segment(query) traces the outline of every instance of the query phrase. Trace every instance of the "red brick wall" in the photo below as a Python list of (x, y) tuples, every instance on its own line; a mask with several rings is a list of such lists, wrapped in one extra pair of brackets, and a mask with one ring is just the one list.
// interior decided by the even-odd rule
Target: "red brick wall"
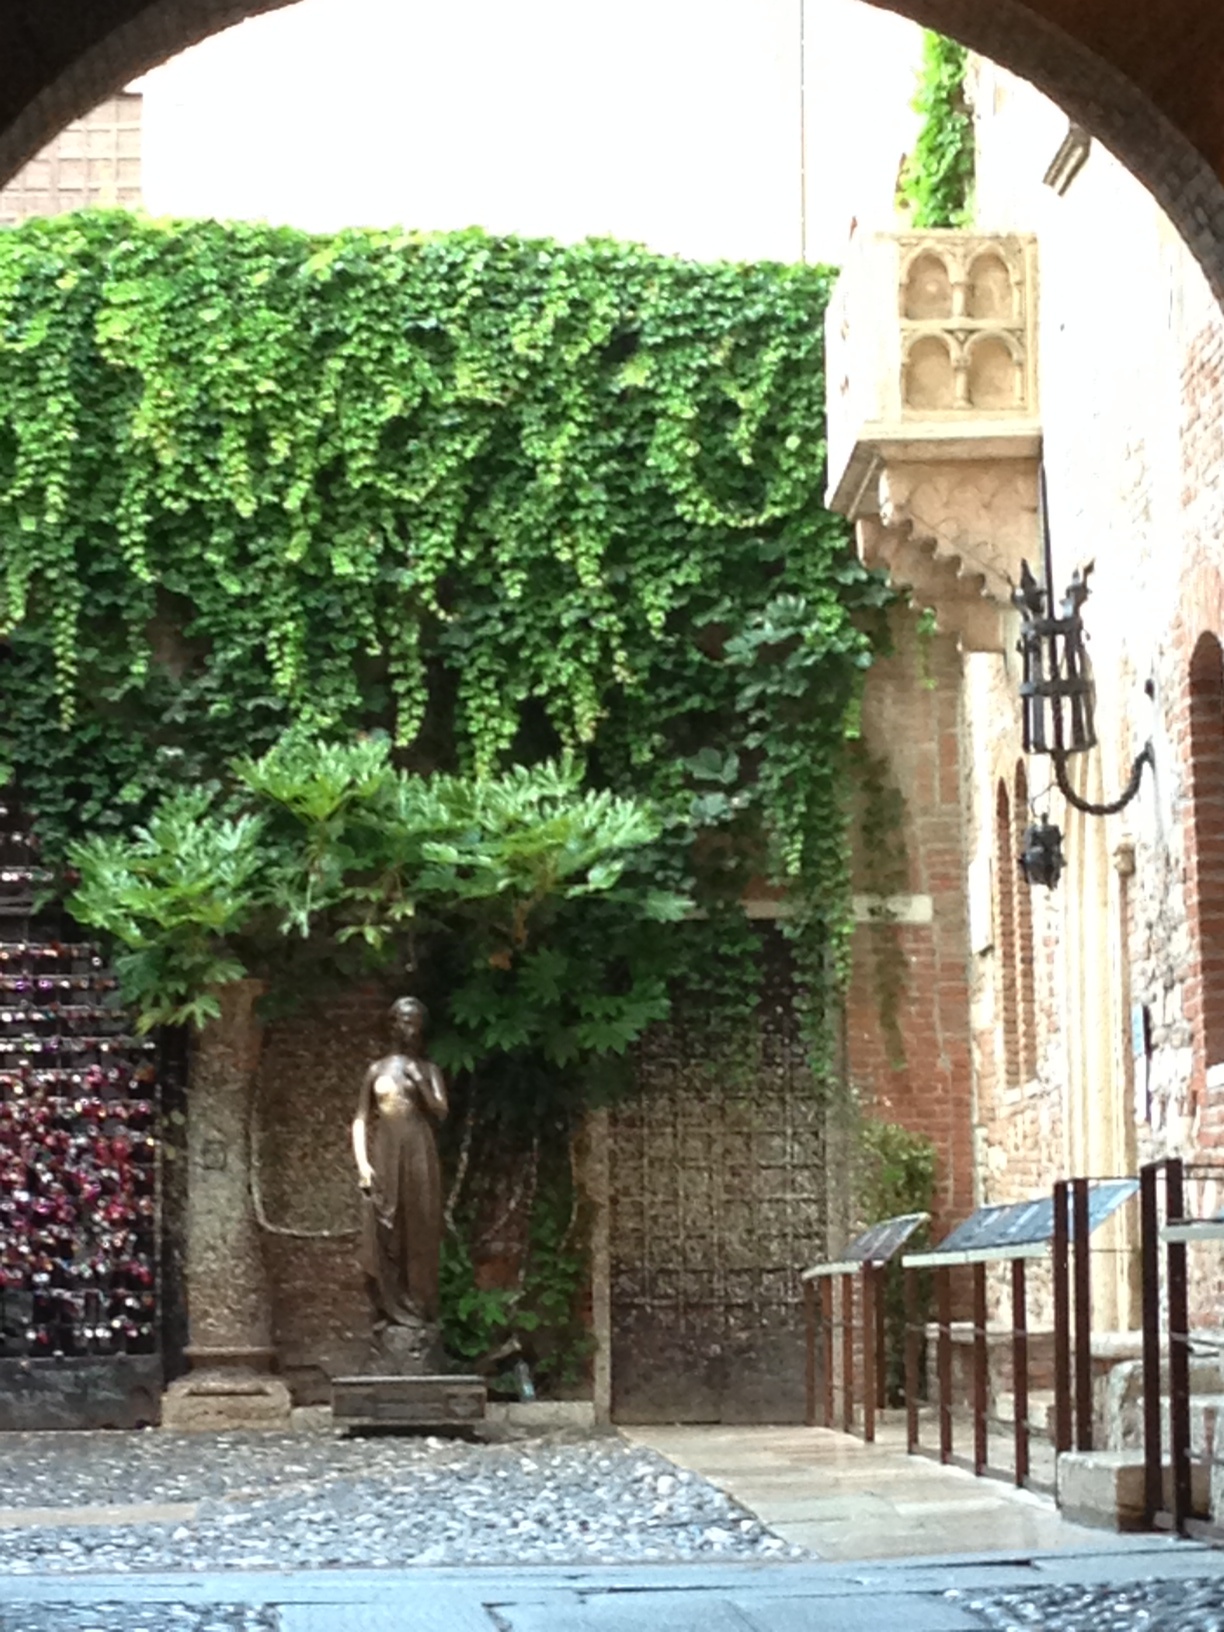
[(931, 897), (933, 922), (893, 927), (905, 957), (908, 984), (898, 1014), (905, 1062), (893, 1062), (882, 1030), (873, 970), (872, 926), (860, 923), (854, 937), (852, 979), (847, 1008), (848, 1074), (871, 1113), (928, 1135), (939, 1151), (938, 1204), (941, 1227), (971, 1211), (974, 1199), (972, 1136), (973, 1106), (970, 1054), (960, 720), (961, 665), (955, 642), (946, 636), (918, 637), (913, 613), (896, 617), (896, 652), (871, 670), (864, 703), (864, 736), (868, 750), (887, 759), (893, 782), (905, 798), (909, 893)]
[(1182, 576), (1179, 612), (1169, 645), (1177, 682), (1172, 730), (1183, 777), (1182, 836), (1185, 849), (1185, 908), (1191, 956), (1171, 972), (1181, 986), (1183, 1015), (1192, 1035), (1192, 1061), (1188, 1100), (1197, 1117), (1197, 1145), (1207, 1153), (1224, 1148), (1224, 1086), (1207, 1087), (1207, 1069), (1224, 1061), (1224, 721), (1220, 709), (1219, 641), (1224, 629), (1224, 551), (1221, 544), (1224, 520), (1224, 315), (1217, 314), (1192, 339), (1187, 349), (1182, 385), (1183, 411), (1181, 434), (1182, 503), (1187, 521), (1187, 569)]

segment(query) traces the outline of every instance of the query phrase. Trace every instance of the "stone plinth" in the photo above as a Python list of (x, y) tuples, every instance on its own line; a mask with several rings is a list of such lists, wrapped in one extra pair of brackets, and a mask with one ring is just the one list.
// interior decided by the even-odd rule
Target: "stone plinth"
[(332, 1410), (334, 1425), (349, 1429), (392, 1428), (469, 1427), (485, 1419), (487, 1394), (483, 1380), (473, 1375), (419, 1375), (415, 1376), (367, 1376), (336, 1378), (333, 1383)]
[(291, 1397), (285, 1384), (276, 1378), (240, 1368), (221, 1368), (194, 1371), (171, 1385), (162, 1399), (162, 1428), (179, 1431), (229, 1431), (242, 1429), (287, 1430), (291, 1424)]
[[(1145, 1476), (1142, 1451), (1100, 1451), (1092, 1452), (1065, 1452), (1057, 1458), (1057, 1501), (1064, 1517), (1078, 1523), (1127, 1530), (1142, 1528), (1145, 1520), (1144, 1499)], [(1193, 1512), (1206, 1517), (1210, 1506), (1209, 1469), (1201, 1463), (1192, 1465), (1191, 1502)], [(1171, 1468), (1166, 1464), (1162, 1470), (1164, 1504), (1171, 1504)]]

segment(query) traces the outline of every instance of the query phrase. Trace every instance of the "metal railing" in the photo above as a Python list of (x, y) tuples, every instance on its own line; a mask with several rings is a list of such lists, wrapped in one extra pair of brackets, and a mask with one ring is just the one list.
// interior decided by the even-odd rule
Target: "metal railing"
[[(862, 1400), (862, 1438), (868, 1443), (874, 1442), (877, 1413), (886, 1407), (887, 1333), (883, 1288), (888, 1266), (910, 1238), (930, 1220), (926, 1212), (898, 1216), (876, 1224), (852, 1241), (839, 1259), (817, 1265), (803, 1272), (806, 1346), (806, 1424), (833, 1428), (840, 1418), (841, 1431), (850, 1434), (857, 1432), (857, 1401)], [(836, 1338), (840, 1334), (841, 1412), (837, 1412), (837, 1367)], [(861, 1357), (862, 1384), (856, 1386), (857, 1358)], [(856, 1320), (856, 1282), (860, 1317)]]
[[(1218, 1539), (1223, 1532), (1194, 1512), (1194, 1457), (1191, 1427), (1191, 1361), (1195, 1344), (1190, 1318), (1188, 1249), (1195, 1244), (1224, 1243), (1224, 1209), (1208, 1217), (1195, 1192), (1224, 1181), (1224, 1168), (1217, 1164), (1190, 1164), (1177, 1157), (1146, 1164), (1140, 1172), (1143, 1364), (1144, 1471), (1144, 1515), (1147, 1526)], [(1166, 1491), (1163, 1437), (1166, 1364), (1168, 1383), (1169, 1480)]]

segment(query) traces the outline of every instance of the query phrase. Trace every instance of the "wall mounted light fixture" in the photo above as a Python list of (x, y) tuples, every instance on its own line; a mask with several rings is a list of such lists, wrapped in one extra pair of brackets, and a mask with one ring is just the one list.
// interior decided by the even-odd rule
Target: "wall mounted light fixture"
[[(1067, 771), (1068, 757), (1095, 747), (1094, 687), (1085, 647), (1082, 607), (1087, 598), (1091, 564), (1074, 574), (1061, 602), (1056, 606), (1044, 468), (1038, 473), (1044, 553), (1044, 583), (1037, 582), (1026, 560), (1021, 562), (1021, 580), (1011, 598), (1023, 620), (1018, 650), (1022, 659), (1021, 696), (1024, 752), (1051, 757), (1056, 785), (1070, 806), (1088, 815), (1106, 816), (1124, 809), (1138, 793), (1145, 765), (1154, 765), (1152, 743), (1147, 742), (1133, 763), (1130, 780), (1119, 798), (1098, 804), (1084, 799), (1072, 788)], [(1029, 829), (1019, 864), (1029, 883), (1055, 887), (1061, 868), (1061, 846), (1057, 845), (1059, 865), (1055, 869), (1041, 862), (1038, 855), (1051, 853), (1051, 833), (1061, 842), (1061, 834), (1045, 820)], [(1032, 850), (1033, 870), (1029, 868), (1030, 839), (1043, 834)]]

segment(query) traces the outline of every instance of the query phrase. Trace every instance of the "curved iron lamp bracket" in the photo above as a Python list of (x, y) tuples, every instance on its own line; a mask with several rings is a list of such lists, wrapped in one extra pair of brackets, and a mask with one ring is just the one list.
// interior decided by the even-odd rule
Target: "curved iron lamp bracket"
[(1090, 816), (1103, 817), (1118, 813), (1134, 799), (1139, 792), (1144, 766), (1156, 767), (1153, 745), (1150, 739), (1134, 760), (1129, 781), (1122, 794), (1111, 802), (1095, 803), (1084, 799), (1071, 787), (1066, 768), (1068, 751), (1060, 748), (1051, 749), (1056, 784), (1068, 804), (1077, 810)]

